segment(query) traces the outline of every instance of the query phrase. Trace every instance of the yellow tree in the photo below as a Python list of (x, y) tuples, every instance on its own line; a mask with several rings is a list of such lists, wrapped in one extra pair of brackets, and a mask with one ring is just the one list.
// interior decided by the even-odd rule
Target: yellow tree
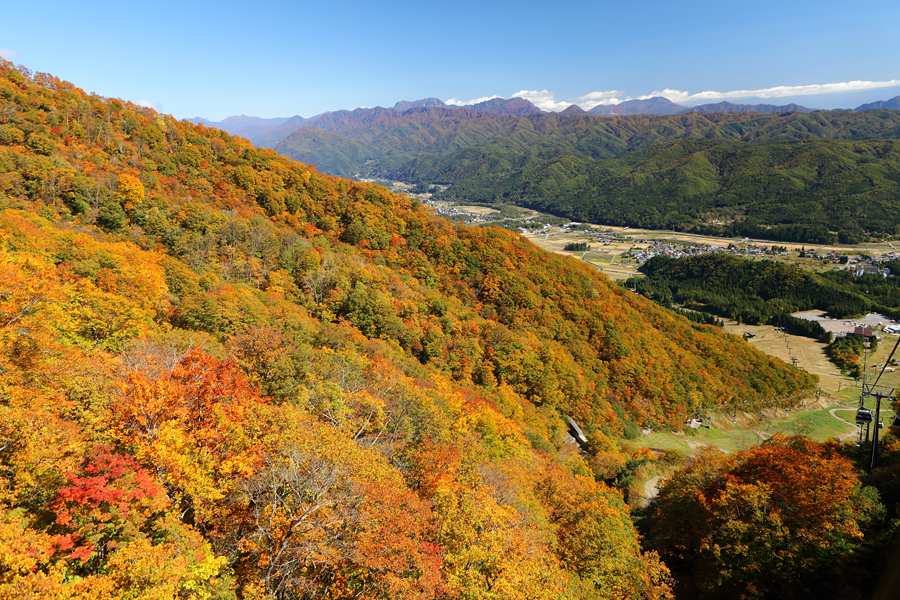
[(143, 183), (136, 177), (126, 173), (118, 175), (118, 190), (123, 208), (130, 213), (141, 204), (144, 198), (145, 192)]
[(537, 487), (539, 497), (548, 509), (550, 521), (555, 527), (557, 541), (555, 548), (563, 567), (579, 576), (581, 592), (586, 598), (602, 598), (659, 599), (672, 597), (670, 589), (672, 582), (668, 569), (659, 559), (655, 552), (643, 553), (625, 505), (618, 493), (587, 477), (574, 474), (549, 461), (544, 467)]
[(219, 361), (195, 348), (187, 353), (171, 371), (152, 379), (139, 372), (129, 372), (121, 397), (112, 407), (112, 423), (120, 437), (143, 463), (153, 467), (179, 503), (187, 521), (206, 529), (215, 529), (224, 507), (222, 503), (237, 483), (250, 475), (263, 449), (260, 441), (265, 432), (266, 420), (258, 409), (267, 402), (248, 386), (246, 379), (234, 363)]

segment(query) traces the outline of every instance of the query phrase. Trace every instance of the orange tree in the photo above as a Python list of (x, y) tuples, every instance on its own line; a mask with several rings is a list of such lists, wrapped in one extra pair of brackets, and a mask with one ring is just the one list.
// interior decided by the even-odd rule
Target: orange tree
[(660, 491), (654, 530), (658, 549), (667, 563), (679, 576), (684, 592), (696, 597), (710, 598), (731, 597), (751, 598), (764, 597), (777, 590), (781, 593), (798, 577), (850, 552), (861, 543), (862, 533), (860, 526), (869, 519), (872, 504), (862, 491), (851, 463), (838, 453), (838, 445), (815, 443), (802, 436), (776, 436), (764, 444), (730, 457), (715, 450), (707, 450), (667, 480)]

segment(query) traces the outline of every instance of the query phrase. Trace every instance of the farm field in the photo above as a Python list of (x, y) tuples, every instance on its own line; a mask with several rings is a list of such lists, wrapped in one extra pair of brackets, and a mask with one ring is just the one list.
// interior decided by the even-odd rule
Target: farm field
[[(775, 245), (786, 247), (788, 255), (771, 255), (766, 257), (814, 270), (830, 270), (838, 266), (829, 261), (823, 261), (813, 258), (800, 258), (796, 253), (803, 249), (821, 254), (835, 253), (839, 254), (876, 256), (899, 252), (900, 243), (882, 242), (848, 245), (813, 246), (806, 244), (752, 240), (744, 238), (721, 238), (667, 231), (607, 226), (593, 226), (596, 233), (605, 233), (616, 240), (603, 244), (593, 241), (596, 234), (580, 231), (567, 231), (559, 227), (549, 228), (544, 233), (524, 233), (525, 237), (545, 250), (578, 258), (594, 265), (613, 280), (624, 280), (636, 274), (640, 263), (629, 256), (630, 253), (645, 249), (656, 243), (671, 243), (681, 245), (706, 245), (723, 248), (733, 244), (738, 247), (749, 244), (770, 246)], [(566, 243), (591, 242), (591, 250), (584, 252), (563, 251)]]
[(500, 215), (500, 211), (489, 207), (482, 206), (460, 205), (455, 207), (462, 211), (486, 216), (493, 215)]
[(560, 254), (575, 257), (595, 266), (613, 280), (627, 279), (636, 273), (639, 265), (635, 260), (624, 256), (629, 250), (647, 247), (650, 244), (640, 244), (627, 237), (601, 244), (592, 243), (592, 249), (588, 251), (573, 252), (564, 250), (567, 244), (593, 240), (594, 236), (583, 232), (564, 232), (557, 233), (549, 232), (545, 234), (522, 234), (528, 239), (543, 249)]

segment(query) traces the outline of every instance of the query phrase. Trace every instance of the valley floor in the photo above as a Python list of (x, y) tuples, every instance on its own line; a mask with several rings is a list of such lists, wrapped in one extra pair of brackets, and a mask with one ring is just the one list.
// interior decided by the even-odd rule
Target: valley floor
[[(764, 257), (815, 270), (827, 270), (847, 267), (837, 263), (835, 259), (818, 257), (835, 257), (847, 254), (855, 264), (856, 257), (869, 256), (877, 259), (886, 255), (896, 255), (900, 250), (900, 242), (880, 242), (850, 245), (813, 246), (806, 244), (737, 238), (721, 238), (661, 230), (650, 230), (625, 227), (595, 226), (595, 232), (576, 231), (563, 226), (523, 233), (525, 237), (543, 249), (557, 253), (576, 257), (592, 264), (613, 280), (623, 280), (638, 274), (637, 269), (643, 263), (641, 253), (667, 251), (675, 253), (688, 251), (692, 248), (707, 247), (711, 250), (724, 251), (731, 245), (735, 254), (747, 257)], [(565, 245), (578, 242), (591, 242), (591, 250), (584, 252), (564, 251)], [(787, 249), (785, 253), (765, 254), (761, 248), (777, 246)], [(800, 250), (805, 250), (815, 256), (798, 257)], [(604, 238), (601, 242), (594, 241), (601, 232)]]

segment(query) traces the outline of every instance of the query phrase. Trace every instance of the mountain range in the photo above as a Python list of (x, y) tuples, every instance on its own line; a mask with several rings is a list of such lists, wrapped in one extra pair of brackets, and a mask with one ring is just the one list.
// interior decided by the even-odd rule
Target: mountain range
[(479, 107), (461, 108), (422, 105), (401, 110), (380, 108), (330, 112), (308, 121), (274, 146), (276, 151), (338, 176), (398, 180), (416, 184), (450, 186), (439, 193), (440, 199), (470, 202), (518, 204), (576, 220), (604, 224), (651, 227), (809, 243), (830, 243), (896, 235), (900, 222), (894, 217), (900, 185), (892, 143), (900, 137), (900, 111), (887, 109), (804, 111), (762, 106), (758, 112), (739, 105), (722, 105), (728, 112), (698, 110), (666, 115), (636, 114), (612, 116), (592, 115), (573, 105), (561, 113), (498, 114)]
[[(449, 105), (436, 98), (428, 98), (415, 101), (399, 101), (391, 109), (377, 108), (361, 108), (350, 111), (344, 110), (324, 113), (308, 118), (297, 116), (286, 118), (261, 118), (242, 115), (229, 117), (219, 122), (214, 122), (201, 117), (195, 117), (187, 120), (195, 123), (217, 128), (234, 135), (239, 135), (261, 147), (273, 147), (293, 132), (303, 127), (322, 126), (327, 129), (333, 114), (345, 115), (350, 114), (365, 121), (367, 115), (382, 115), (389, 111), (400, 114), (415, 108), (437, 108), (451, 110), (455, 109), (484, 112), (496, 115), (506, 115), (525, 116), (544, 113), (528, 100), (520, 98), (503, 99), (497, 98), (466, 106)], [(472, 113), (460, 113), (464, 117)]]
[[(580, 112), (597, 115), (612, 116), (644, 114), (663, 115), (673, 115), (694, 112), (714, 113), (719, 112), (747, 112), (766, 113), (799, 112), (808, 113), (816, 110), (792, 103), (787, 105), (757, 104), (741, 104), (726, 102), (698, 105), (690, 107), (675, 103), (663, 97), (655, 97), (647, 99), (626, 101), (612, 105), (600, 105), (586, 111), (573, 104), (561, 114), (574, 114)], [(244, 116), (233, 116), (217, 122), (200, 117), (187, 119), (192, 122), (218, 128), (233, 135), (239, 135), (260, 146), (273, 148), (290, 134), (302, 127), (319, 126), (319, 122), (331, 112), (307, 118), (299, 116), (280, 118), (264, 118)], [(469, 109), (499, 115), (527, 116), (543, 114), (553, 114), (541, 110), (527, 99), (514, 97), (509, 99), (496, 98), (468, 105), (449, 105), (436, 98), (427, 98), (414, 101), (398, 101), (390, 110), (402, 112), (416, 107), (459, 109)], [(900, 109), (900, 95), (890, 100), (865, 104), (851, 110), (859, 111), (874, 109)], [(361, 111), (381, 111), (386, 110), (380, 107), (373, 109), (361, 108), (354, 111), (336, 111), (341, 113)]]

